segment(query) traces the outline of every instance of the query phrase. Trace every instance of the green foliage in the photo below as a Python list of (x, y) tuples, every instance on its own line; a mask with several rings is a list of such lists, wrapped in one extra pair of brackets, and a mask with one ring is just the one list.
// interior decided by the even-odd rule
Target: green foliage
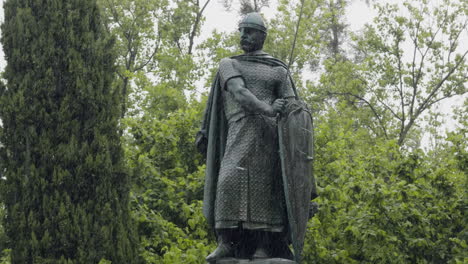
[(162, 35), (161, 30), (168, 22), (167, 14), (169, 9), (167, 0), (136, 1), (132, 0), (124, 0), (120, 1), (108, 0), (99, 0), (99, 1), (107, 31), (113, 35), (118, 40), (114, 48), (117, 55), (116, 61), (118, 78), (113, 85), (122, 92), (122, 117), (127, 112), (127, 108), (133, 106), (135, 99), (129, 96), (135, 92), (132, 86), (132, 80), (139, 77), (139, 73), (148, 73), (152, 71), (156, 68), (155, 57), (160, 50), (162, 41)]
[[(467, 11), (460, 2), (449, 3), (462, 8), (450, 8), (438, 15), (450, 17), (445, 20), (440, 18), (437, 25), (427, 23), (428, 13), (416, 16), (417, 10), (429, 13), (430, 8), (412, 9), (412, 4), (424, 6), (428, 3), (415, 1), (404, 5), (412, 11), (413, 18), (407, 20), (399, 15), (399, 9), (394, 6), (383, 6), (374, 24), (368, 26), (369, 32), (357, 39), (368, 44), (354, 61), (332, 57), (324, 61), (324, 71), (318, 84), (308, 83), (305, 97), (316, 111), (316, 152), (315, 171), (319, 186), (319, 197), (317, 201), (321, 206), (318, 216), (311, 220), (304, 254), (306, 263), (463, 263), (467, 261), (466, 202), (466, 143), (466, 121), (461, 123), (461, 128), (447, 136), (437, 147), (425, 153), (418, 149), (417, 127), (421, 127), (416, 111), (428, 111), (435, 102), (454, 95), (466, 93), (466, 85), (458, 83), (461, 75), (466, 74), (466, 64), (463, 54), (455, 58), (456, 64), (447, 63), (451, 53), (455, 53), (459, 35), (463, 27), (462, 14)], [(402, 36), (423, 34), (426, 29), (426, 41), (414, 45), (416, 51), (427, 51), (426, 57), (415, 57), (416, 63), (399, 64), (398, 60), (403, 60), (402, 50), (396, 46), (403, 44)], [(454, 49), (444, 50), (447, 46), (432, 46), (429, 40), (439, 34), (448, 35)], [(421, 75), (419, 87), (405, 78), (417, 72)], [(422, 107), (411, 109), (411, 98), (415, 98), (415, 104), (425, 102)], [(466, 120), (466, 107), (459, 111), (460, 120)], [(438, 78), (453, 74), (454, 79), (447, 76), (448, 84)], [(414, 20), (419, 21), (419, 31), (414, 30)], [(409, 150), (400, 148), (404, 141)], [(436, 75), (430, 68), (435, 65)], [(430, 116), (438, 114), (436, 108)], [(397, 108), (401, 98), (403, 103)], [(445, 29), (438, 32), (439, 27)], [(428, 125), (438, 125), (434, 122)]]
[(11, 262), (11, 258), (10, 253), (11, 255), (11, 250), (9, 249), (4, 249), (2, 252), (2, 257), (0, 259), (0, 263), (3, 264), (10, 264)]
[(320, 49), (320, 38), (318, 33), (320, 22), (320, 16), (318, 16), (318, 7), (321, 1), (315, 1), (305, 0), (303, 10), (301, 23), (298, 29), (295, 47), (293, 57), (290, 58), (291, 51), (294, 40), (297, 23), (300, 12), (300, 3), (293, 4), (289, 1), (281, 0), (278, 7), (278, 15), (273, 19), (267, 23), (269, 28), (268, 35), (265, 45), (265, 50), (272, 55), (282, 60), (286, 63), (291, 65), (291, 72), (294, 76), (298, 87), (301, 87), (301, 75), (302, 71), (307, 70), (307, 66), (315, 64), (318, 58)]
[(166, 119), (157, 119), (150, 116), (145, 116), (139, 119), (128, 119), (129, 135), (127, 150), (129, 165), (138, 180), (134, 189), (133, 210), (138, 226), (144, 258), (148, 263), (204, 263), (204, 258), (209, 252), (213, 244), (212, 239), (208, 234), (208, 227), (201, 211), (201, 203), (204, 178), (204, 166), (202, 166), (201, 156), (196, 152), (194, 144), (194, 136), (198, 128), (200, 116), (200, 112), (193, 109), (175, 111)]
[(352, 2), (348, 0), (328, 0), (326, 1), (322, 1), (320, 18), (321, 16), (320, 32), (319, 34), (322, 40), (323, 44), (323, 51), (326, 55), (326, 57), (330, 57), (336, 59), (340, 59), (340, 57), (346, 57), (343, 47), (342, 47), (347, 36), (345, 20), (346, 7)]
[[(143, 1), (135, 0), (116, 3), (111, 1), (102, 1), (110, 31), (117, 36), (117, 50), (119, 57), (120, 81), (114, 86), (126, 88), (130, 95), (127, 116), (123, 124), (125, 128), (124, 138), (127, 164), (135, 180), (132, 193), (132, 210), (140, 240), (140, 255), (148, 263), (201, 263), (213, 243), (208, 234), (207, 226), (201, 212), (201, 202), (204, 172), (199, 156), (194, 149), (193, 138), (198, 127), (202, 106), (195, 101), (191, 104), (186, 95), (195, 89), (195, 82), (201, 78), (206, 70), (195, 63), (199, 58), (193, 43), (199, 32), (203, 19), (204, 6), (198, 1), (177, 1), (169, 5), (167, 1)], [(152, 52), (147, 52), (149, 46)]]
[(200, 33), (200, 28), (204, 20), (203, 13), (209, 0), (203, 3), (199, 1), (135, 0), (116, 1), (112, 0), (99, 0), (105, 19), (108, 31), (116, 37), (117, 41), (116, 48), (117, 55), (118, 80), (113, 84), (117, 89), (121, 90), (123, 106), (122, 117), (128, 112), (130, 116), (139, 114), (141, 106), (150, 107), (163, 116), (168, 112), (174, 111), (186, 104), (184, 91), (194, 91), (194, 83), (204, 72), (203, 67), (198, 67), (194, 53), (195, 49), (195, 42)]
[(120, 93), (110, 87), (114, 76), (114, 65), (113, 40), (104, 33), (96, 3), (90, 0), (50, 1), (33, 2), (9, 0), (5, 2), (5, 22), (2, 26), (2, 41), (7, 61), (4, 77), (8, 84), (0, 90), (0, 115), (3, 125), (0, 140), (4, 146), (0, 151), (1, 169), (4, 182), (2, 197), (6, 210), (5, 229), (8, 236), (12, 263), (97, 263), (104, 257), (116, 263), (136, 263), (136, 253), (134, 247), (136, 239), (133, 235), (129, 209), (129, 177), (123, 165), (123, 151), (120, 145), (120, 134), (118, 124), (120, 112)]
[(0, 264), (10, 264), (11, 262), (11, 256), (10, 258), (11, 249), (9, 249), (9, 240), (5, 231), (2, 220), (5, 219), (5, 209), (3, 205), (0, 208), (0, 220), (2, 224), (0, 227)]
[(398, 145), (404, 145), (408, 136), (417, 125), (419, 119), (437, 103), (448, 98), (467, 93), (466, 74), (468, 65), (466, 61), (468, 50), (462, 44), (462, 37), (468, 26), (466, 19), (468, 8), (466, 1), (443, 1), (436, 6), (427, 1), (420, 0), (416, 1), (404, 1), (402, 5), (376, 5), (378, 14), (373, 24), (366, 26), (364, 34), (355, 37), (358, 49), (363, 58), (361, 63), (362, 69), (357, 76), (362, 80), (366, 87), (366, 94), (373, 99), (372, 106), (384, 112), (375, 114), (381, 119), (387, 119), (385, 126), (391, 138), (398, 138)]
[(466, 227), (464, 190), (461, 185), (462, 179), (466, 179), (466, 172), (452, 165), (453, 155), (439, 162), (435, 162), (422, 152), (401, 153), (395, 141), (370, 140), (365, 130), (356, 126), (356, 122), (328, 115), (326, 120), (317, 128), (317, 159), (315, 163), (316, 176), (319, 180), (319, 190), (320, 196), (317, 200), (321, 207), (318, 216), (311, 221), (305, 251), (305, 263), (455, 263), (466, 258), (466, 236), (463, 231)]

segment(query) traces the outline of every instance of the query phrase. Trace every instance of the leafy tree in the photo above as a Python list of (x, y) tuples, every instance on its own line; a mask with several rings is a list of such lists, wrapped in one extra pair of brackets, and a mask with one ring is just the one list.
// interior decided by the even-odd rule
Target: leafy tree
[(320, 33), (321, 38), (324, 43), (324, 47), (323, 51), (327, 54), (327, 57), (331, 57), (335, 59), (335, 60), (340, 59), (341, 56), (346, 57), (342, 45), (346, 39), (347, 34), (346, 29), (347, 25), (345, 23), (345, 13), (347, 5), (349, 5), (349, 1), (343, 0), (327, 0), (329, 1), (324, 1), (321, 7), (322, 11), (321, 13), (323, 23), (321, 24)]
[[(301, 78), (299, 78), (302, 71), (307, 70), (307, 66), (311, 64), (317, 59), (320, 45), (319, 28), (320, 21), (319, 12), (319, 5), (322, 1), (313, 1), (307, 0), (293, 4), (288, 1), (280, 0), (278, 7), (278, 12), (277, 16), (268, 22), (268, 36), (265, 45), (265, 50), (274, 56), (282, 60), (291, 65), (291, 72), (296, 74), (296, 82), (300, 83)], [(291, 58), (291, 51), (294, 41), (296, 39), (293, 56)], [(302, 10), (302, 18), (298, 27), (299, 18)]]
[[(121, 1), (107, 0), (100, 0), (99, 3), (101, 7), (107, 31), (116, 37), (117, 41), (115, 46), (117, 57), (117, 73), (119, 77), (114, 85), (118, 86), (122, 93), (122, 116), (124, 116), (128, 107), (128, 97), (132, 93), (131, 82), (140, 72), (145, 74), (152, 71), (155, 67), (155, 56), (160, 50), (162, 34), (160, 29), (167, 19), (164, 15), (168, 10), (168, 1), (163, 0), (141, 1), (125, 0)], [(134, 103), (130, 101), (130, 106)]]
[[(467, 2), (444, 1), (439, 6), (433, 6), (426, 1), (406, 1), (403, 5), (406, 13), (402, 13), (397, 5), (377, 5), (378, 15), (373, 25), (367, 25), (365, 33), (357, 38), (358, 48), (364, 58), (354, 77), (361, 81), (362, 93), (344, 90), (337, 91), (338, 94), (354, 97), (375, 109), (375, 118), (381, 120), (380, 128), (386, 130), (388, 138), (396, 138), (399, 145), (403, 145), (412, 129), (417, 125), (422, 115), (430, 110), (437, 103), (448, 98), (466, 93), (467, 68), (466, 57), (468, 53), (467, 47), (460, 46), (462, 35), (466, 31), (468, 24), (466, 17), (468, 11)], [(404, 52), (404, 46), (409, 46), (412, 52)]]
[[(366, 34), (357, 38), (361, 53), (353, 60), (352, 56), (338, 60), (331, 58), (324, 60), (324, 71), (318, 84), (308, 83), (305, 97), (311, 104), (316, 116), (316, 149), (315, 172), (318, 180), (320, 212), (310, 223), (304, 255), (306, 263), (463, 263), (466, 259), (467, 240), (464, 207), (467, 203), (464, 194), (466, 189), (465, 144), (466, 131), (462, 129), (448, 135), (445, 142), (426, 154), (415, 147), (406, 151), (401, 145), (408, 145), (410, 137), (417, 136), (415, 127), (421, 124), (421, 113), (415, 120), (402, 142), (399, 132), (398, 121), (377, 95), (391, 102), (398, 102), (399, 93), (384, 81), (403, 72), (395, 70), (398, 66), (397, 60), (389, 59), (393, 49), (383, 45), (397, 31), (406, 36), (410, 35), (409, 24), (398, 24), (397, 14), (401, 15), (401, 10), (387, 6), (380, 9), (380, 15), (374, 24), (381, 29), (372, 31), (372, 37)], [(425, 15), (411, 17), (421, 21), (420, 29), (437, 32), (435, 25), (443, 28), (437, 33), (451, 38), (436, 37), (437, 41), (450, 39), (454, 49), (447, 49), (442, 45), (438, 47), (424, 41), (429, 35), (421, 34), (416, 52), (428, 50), (424, 61), (416, 60), (415, 69), (421, 71), (421, 80), (417, 92), (416, 102), (432, 101), (466, 92), (466, 65), (462, 46), (455, 48), (466, 22), (462, 14), (466, 9), (453, 7), (463, 7), (463, 2), (451, 2), (447, 7), (447, 12), (436, 15), (447, 16), (447, 20), (438, 20), (440, 24), (426, 25), (431, 6), (422, 9)], [(437, 77), (450, 75), (439, 90), (427, 84), (437, 84)], [(404, 67), (411, 70), (412, 60), (400, 54)], [(442, 58), (453, 58), (461, 50), (461, 54), (450, 63), (443, 64)], [(406, 98), (411, 98), (412, 87), (404, 85)], [(427, 103), (423, 111), (430, 112), (432, 104)], [(411, 76), (411, 71), (405, 70), (405, 76)], [(433, 91), (436, 97), (426, 99)], [(438, 114), (437, 109), (433, 109), (432, 117)], [(434, 77), (432, 68), (439, 68)], [(385, 68), (388, 75), (379, 75)], [(391, 30), (383, 27), (395, 25)], [(377, 50), (371, 47), (382, 47)]]
[(108, 37), (102, 25), (98, 8), (94, 0), (35, 1), (7, 0), (4, 5), (5, 22), (2, 26), (2, 41), (7, 63), (4, 76), (8, 84), (0, 89), (0, 117), (3, 123), (0, 139), (4, 146), (0, 151), (0, 163), (5, 183), (2, 196), (6, 209), (5, 229), (10, 241), (12, 263), (97, 263), (106, 259), (115, 263), (136, 263), (135, 239), (129, 212), (129, 195), (130, 179), (124, 166), (118, 122), (121, 111), (121, 92), (111, 87), (115, 70), (114, 66), (113, 39)]
[[(346, 10), (348, 6), (350, 6), (353, 1), (349, 0), (326, 0), (320, 2), (320, 13), (321, 21), (319, 34), (321, 38), (323, 47), (322, 52), (326, 59), (341, 60), (345, 59), (348, 60), (352, 58), (347, 52), (346, 48), (350, 48), (344, 45), (350, 45), (348, 25), (346, 19)], [(366, 4), (369, 5), (371, 1), (365, 0)]]
[(136, 218), (141, 241), (142, 255), (148, 263), (205, 263), (204, 259), (213, 247), (214, 238), (208, 232), (208, 226), (201, 211), (204, 179), (204, 168), (201, 157), (197, 152), (193, 143), (195, 134), (199, 128), (199, 122), (201, 109), (194, 107), (190, 109), (174, 111), (167, 119), (156, 119), (148, 115), (139, 119), (128, 120), (130, 132), (126, 149), (129, 165), (133, 172), (139, 176), (134, 189), (135, 195), (133, 202), (134, 214)]
[(132, 0), (119, 2), (101, 1), (106, 15), (108, 28), (117, 38), (118, 65), (121, 77), (116, 84), (119, 90), (126, 85), (129, 97), (128, 106), (129, 111), (123, 123), (126, 131), (123, 135), (125, 142), (126, 162), (135, 180), (132, 190), (132, 210), (140, 240), (140, 254), (147, 263), (202, 263), (212, 241), (208, 235), (206, 224), (201, 212), (201, 199), (203, 184), (203, 169), (200, 158), (193, 145), (194, 136), (198, 127), (202, 109), (201, 104), (185, 95), (194, 91), (196, 82), (201, 79), (205, 70), (198, 65), (199, 51), (195, 43), (204, 19), (204, 10), (211, 1), (178, 1), (172, 2), (155, 0), (151, 1)]
[[(118, 73), (119, 79), (116, 84), (122, 90), (124, 103), (123, 116), (127, 110), (128, 106), (138, 108), (144, 99), (149, 86), (153, 86), (150, 79), (167, 79), (167, 73), (173, 80), (173, 69), (182, 67), (174, 67), (174, 64), (189, 65), (188, 69), (194, 69), (192, 54), (195, 48), (195, 41), (200, 32), (200, 28), (204, 19), (203, 14), (211, 0), (202, 2), (198, 0), (186, 1), (174, 1), (171, 6), (167, 0), (126, 0), (122, 1), (106, 0), (100, 0), (100, 4), (103, 9), (107, 27), (109, 32), (116, 36), (117, 40), (116, 48), (118, 56), (117, 60), (119, 67)], [(174, 101), (173, 95), (182, 91), (166, 86), (151, 95), (156, 105), (172, 105), (172, 111), (183, 103), (179, 101)]]
[(319, 213), (310, 223), (304, 254), (305, 262), (310, 263), (462, 263), (466, 257), (465, 214), (463, 208), (466, 203), (464, 196), (466, 181), (466, 171), (458, 164), (463, 164), (462, 160), (450, 153), (466, 153), (462, 134), (458, 133), (451, 135), (453, 142), (436, 150), (440, 155), (435, 156), (418, 151), (406, 152), (401, 150), (396, 140), (375, 137), (367, 127), (362, 125), (359, 115), (352, 115), (356, 110), (344, 100), (317, 117), (315, 173), (319, 184)]

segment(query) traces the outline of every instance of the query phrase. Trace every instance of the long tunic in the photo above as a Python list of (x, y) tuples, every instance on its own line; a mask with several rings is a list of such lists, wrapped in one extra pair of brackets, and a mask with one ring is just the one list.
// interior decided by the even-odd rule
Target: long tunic
[(259, 113), (250, 112), (241, 106), (226, 89), (226, 81), (237, 76), (243, 78), (247, 89), (260, 100), (271, 105), (278, 98), (294, 97), (294, 93), (289, 80), (286, 76), (287, 72), (283, 67), (275, 67), (260, 63), (226, 58), (221, 61), (219, 70), (224, 110), (228, 123), (228, 131), (225, 151), (221, 163), (216, 193), (215, 208), (215, 228), (236, 228), (240, 226), (247, 229), (257, 229), (281, 232), (287, 220), (281, 174), (281, 170), (278, 149), (278, 139), (276, 118), (264, 116)]

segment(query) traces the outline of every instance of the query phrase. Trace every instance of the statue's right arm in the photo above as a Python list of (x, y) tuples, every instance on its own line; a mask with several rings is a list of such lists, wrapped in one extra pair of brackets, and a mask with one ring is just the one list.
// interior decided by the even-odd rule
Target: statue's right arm
[(284, 109), (286, 102), (284, 99), (278, 99), (271, 105), (270, 105), (260, 100), (246, 88), (244, 80), (240, 77), (236, 77), (228, 80), (226, 86), (227, 91), (231, 93), (236, 101), (242, 106), (251, 112), (258, 113), (268, 116), (276, 116), (276, 113), (280, 112)]

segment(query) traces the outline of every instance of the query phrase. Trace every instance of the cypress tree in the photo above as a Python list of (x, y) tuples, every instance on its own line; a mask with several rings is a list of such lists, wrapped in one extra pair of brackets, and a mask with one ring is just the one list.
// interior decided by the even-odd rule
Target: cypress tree
[(4, 184), (3, 198), (6, 209), (5, 229), (11, 242), (12, 263), (99, 263), (103, 258), (117, 264), (135, 263), (135, 239), (133, 235), (129, 207), (129, 177), (123, 165), (123, 152), (120, 141), (119, 124), (121, 94), (111, 86), (115, 72), (112, 39), (106, 35), (100, 18), (96, 0), (6, 0), (4, 4), (5, 21), (2, 27), (2, 41), (7, 63), (4, 75), (6, 85), (0, 85), (0, 118), (3, 123), (0, 140), (4, 146), (0, 149), (0, 155)]

